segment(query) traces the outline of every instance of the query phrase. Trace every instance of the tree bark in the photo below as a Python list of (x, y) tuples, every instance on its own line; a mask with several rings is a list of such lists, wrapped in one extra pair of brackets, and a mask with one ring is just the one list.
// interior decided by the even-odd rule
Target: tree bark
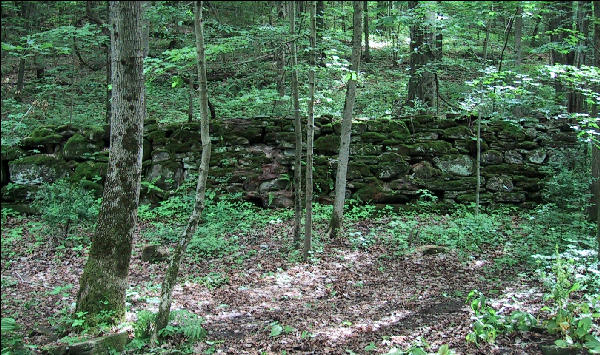
[[(277, 65), (278, 77), (276, 85), (279, 96), (279, 100), (276, 101), (276, 106), (284, 104), (282, 99), (285, 95), (285, 85), (284, 87), (285, 82), (284, 78), (285, 74), (285, 53), (284, 46), (280, 46), (278, 50), (277, 57)], [(285, 4), (282, 0), (280, 3), (279, 1), (278, 16), (278, 20), (282, 21), (285, 15)]]
[[(318, 42), (322, 43), (323, 34), (325, 27), (324, 15), (325, 7), (325, 2), (321, 0), (317, 1), (316, 16), (316, 27)], [(325, 52), (323, 46), (318, 50), (319, 56), (319, 65), (324, 67)]]
[[(595, 215), (597, 225), (596, 238), (597, 236), (598, 260), (600, 260), (600, 149), (598, 146), (599, 142), (595, 143), (592, 148), (592, 175), (593, 179), (592, 192), (591, 220), (593, 220)], [(600, 24), (596, 21), (594, 25), (593, 43), (594, 51), (594, 64), (596, 67), (600, 67)], [(596, 19), (600, 18), (600, 2), (593, 2), (593, 12)], [(592, 108), (592, 116), (597, 118), (598, 112), (598, 105), (594, 105)]]
[(155, 342), (161, 330), (168, 324), (172, 299), (172, 294), (177, 278), (182, 259), (189, 243), (193, 237), (200, 222), (202, 212), (205, 206), (205, 193), (208, 174), (211, 151), (211, 145), (209, 127), (209, 114), (205, 55), (202, 10), (203, 1), (196, 1), (194, 4), (194, 17), (197, 57), (197, 67), (199, 84), (201, 115), (201, 134), (202, 152), (196, 191), (194, 207), (182, 236), (180, 238), (171, 259), (162, 284), (161, 291), (161, 300), (152, 335), (152, 341)]
[[(424, 16), (419, 16), (417, 23), (411, 26), (410, 33), (411, 33), (410, 48), (410, 78), (408, 84), (407, 106), (414, 107), (414, 100), (419, 100), (427, 106), (432, 107), (435, 103), (435, 75), (427, 68), (428, 64), (435, 59), (433, 48), (433, 34), (430, 26), (423, 24), (425, 20)], [(408, 1), (409, 8), (414, 9), (418, 7), (418, 1)]]
[(352, 120), (360, 62), (361, 51), (362, 23), (362, 7), (360, 1), (353, 1), (354, 10), (353, 19), (353, 42), (350, 72), (352, 72), (347, 84), (346, 96), (341, 127), (340, 143), (336, 178), (334, 207), (330, 223), (329, 232), (329, 237), (337, 237), (343, 222), (343, 210), (345, 201), (346, 181), (351, 135)]
[(522, 33), (523, 25), (522, 10), (521, 6), (518, 6), (516, 13), (514, 27), (514, 38), (515, 42), (514, 45), (516, 58), (515, 59), (515, 66), (518, 67), (521, 65), (522, 57)]
[(310, 36), (309, 40), (310, 46), (309, 63), (310, 67), (309, 72), (309, 100), (308, 109), (307, 132), (306, 155), (306, 182), (305, 203), (306, 207), (305, 224), (305, 232), (303, 250), (303, 260), (306, 261), (311, 248), (312, 238), (312, 214), (313, 192), (313, 152), (314, 130), (314, 115), (315, 93), (315, 71), (317, 51), (316, 46), (316, 1), (311, 1), (309, 5), (310, 19)]
[[(294, 169), (294, 207), (295, 212), (293, 236), (294, 243), (299, 244), (301, 239), (301, 217), (302, 213), (301, 192), (301, 168), (302, 146), (302, 135), (299, 100), (298, 85), (297, 56), (296, 41), (291, 42), (292, 80), (292, 97), (294, 109), (295, 152)], [(290, 34), (292, 37), (296, 35), (295, 26), (296, 15), (295, 2), (290, 1), (289, 15), (290, 19)]]
[(98, 322), (98, 317), (103, 310), (110, 313), (110, 321), (115, 323), (121, 320), (125, 314), (125, 293), (128, 285), (127, 278), (131, 254), (133, 233), (136, 226), (141, 174), (143, 122), (145, 115), (145, 94), (143, 66), (141, 5), (137, 2), (132, 1), (114, 2), (110, 1), (110, 14), (113, 19), (111, 28), (112, 66), (112, 82), (113, 86), (110, 147), (109, 163), (101, 207), (87, 262), (80, 280), (76, 311), (87, 312), (86, 316), (91, 324)]
[(364, 29), (365, 43), (364, 62), (366, 63), (370, 62), (370, 53), (369, 32), (369, 24), (368, 5), (368, 1), (364, 1)]

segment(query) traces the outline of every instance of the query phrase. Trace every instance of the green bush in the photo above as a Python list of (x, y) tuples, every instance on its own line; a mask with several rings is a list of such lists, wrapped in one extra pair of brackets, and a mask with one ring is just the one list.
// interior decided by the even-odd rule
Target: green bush
[(79, 225), (88, 225), (93, 223), (97, 216), (99, 209), (99, 205), (98, 201), (94, 199), (93, 193), (84, 189), (79, 184), (71, 184), (67, 181), (62, 179), (50, 184), (45, 184), (37, 192), (32, 206), (39, 211), (43, 220), (51, 230), (53, 241), (57, 242), (59, 238), (56, 233), (61, 232), (62, 239), (67, 238), (72, 227)]

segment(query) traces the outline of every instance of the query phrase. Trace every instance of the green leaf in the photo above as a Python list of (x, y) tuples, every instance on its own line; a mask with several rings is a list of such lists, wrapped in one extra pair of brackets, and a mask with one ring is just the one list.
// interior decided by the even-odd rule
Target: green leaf
[(559, 347), (564, 348), (568, 347), (568, 345), (566, 341), (562, 339), (559, 339), (555, 341), (555, 345)]
[(283, 327), (280, 325), (276, 323), (271, 326), (271, 330), (270, 335), (272, 337), (276, 337), (282, 334), (283, 330)]

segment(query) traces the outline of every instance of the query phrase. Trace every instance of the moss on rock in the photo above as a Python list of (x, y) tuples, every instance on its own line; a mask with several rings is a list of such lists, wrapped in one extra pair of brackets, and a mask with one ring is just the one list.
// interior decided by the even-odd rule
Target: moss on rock
[(63, 177), (67, 171), (67, 166), (65, 162), (51, 155), (39, 154), (36, 155), (28, 156), (9, 162), (9, 173), (11, 181), (19, 184), (30, 185), (34, 185), (46, 182), (53, 182), (59, 178)]

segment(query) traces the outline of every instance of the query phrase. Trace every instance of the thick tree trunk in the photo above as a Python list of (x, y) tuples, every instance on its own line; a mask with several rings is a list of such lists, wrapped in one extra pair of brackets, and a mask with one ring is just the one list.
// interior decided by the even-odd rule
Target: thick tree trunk
[[(297, 56), (296, 41), (291, 42), (292, 78), (292, 97), (294, 109), (295, 152), (294, 169), (294, 202), (295, 212), (293, 236), (294, 243), (300, 244), (302, 206), (301, 199), (301, 168), (302, 146), (302, 135), (299, 100), (298, 85)], [(290, 36), (296, 36), (295, 25), (296, 15), (295, 2), (290, 1), (289, 15), (290, 19)]]
[(183, 234), (180, 238), (171, 259), (162, 284), (161, 291), (161, 300), (152, 335), (153, 342), (155, 342), (160, 331), (168, 324), (173, 291), (177, 278), (181, 262), (188, 245), (195, 233), (201, 217), (202, 212), (205, 206), (205, 193), (208, 174), (211, 151), (211, 145), (209, 127), (209, 114), (206, 69), (206, 64), (203, 31), (202, 1), (196, 1), (194, 4), (194, 16), (197, 56), (198, 60), (197, 65), (199, 85), (201, 114), (201, 132), (202, 152), (198, 179), (196, 189), (195, 204), (187, 225)]
[(514, 27), (514, 38), (515, 44), (514, 42), (515, 56), (515, 66), (518, 67), (521, 65), (522, 57), (522, 31), (523, 27), (522, 8), (519, 6), (516, 13)]
[[(434, 73), (427, 68), (427, 65), (435, 59), (433, 48), (433, 34), (429, 25), (425, 24), (425, 16), (416, 14), (414, 15), (419, 17), (419, 23), (413, 25), (410, 30), (411, 34), (410, 47), (410, 77), (408, 85), (407, 105), (413, 107), (415, 99), (420, 101), (431, 108), (435, 103), (436, 84)], [(415, 9), (418, 5), (418, 1), (409, 1), (409, 9)]]
[(305, 224), (305, 232), (303, 250), (303, 258), (306, 262), (311, 247), (312, 237), (312, 214), (313, 192), (313, 152), (314, 130), (314, 114), (315, 92), (315, 71), (317, 51), (316, 50), (316, 1), (311, 1), (309, 5), (310, 15), (310, 36), (309, 41), (310, 45), (309, 70), (309, 100), (308, 109), (307, 132), (306, 155), (306, 182), (305, 203), (306, 207)]
[(111, 29), (112, 63), (112, 82), (113, 88), (109, 163), (101, 207), (87, 262), (80, 280), (80, 286), (77, 298), (77, 312), (84, 312), (92, 324), (99, 321), (98, 317), (102, 311), (110, 312), (110, 320), (115, 323), (122, 319), (125, 314), (125, 293), (128, 285), (127, 278), (131, 254), (133, 233), (136, 226), (141, 174), (143, 122), (145, 115), (145, 95), (143, 65), (141, 4), (133, 1), (110, 2), (110, 14), (113, 19)]
[(330, 223), (329, 234), (330, 237), (337, 237), (341, 228), (343, 219), (343, 211), (345, 200), (347, 170), (348, 164), (353, 110), (355, 102), (356, 88), (360, 64), (362, 28), (362, 5), (359, 0), (352, 3), (354, 8), (353, 23), (353, 42), (351, 64), (351, 76), (347, 84), (346, 96), (341, 127), (340, 143), (336, 178), (334, 207)]
[(366, 63), (370, 62), (370, 53), (369, 32), (369, 24), (368, 5), (368, 1), (364, 1), (364, 10), (363, 8), (364, 14), (364, 29), (365, 43), (364, 62)]

